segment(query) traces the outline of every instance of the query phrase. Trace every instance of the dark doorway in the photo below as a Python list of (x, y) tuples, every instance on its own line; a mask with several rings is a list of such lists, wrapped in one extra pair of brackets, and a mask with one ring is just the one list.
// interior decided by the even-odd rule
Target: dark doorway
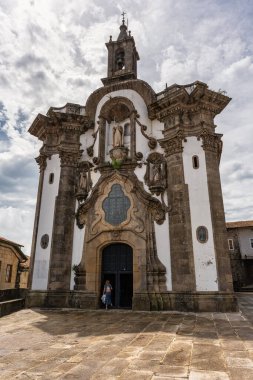
[(102, 255), (101, 285), (101, 293), (106, 280), (109, 280), (111, 284), (113, 289), (112, 296), (112, 302), (114, 307), (119, 308), (132, 308), (133, 284), (133, 256), (132, 249), (129, 245), (121, 243), (115, 243), (117, 244), (112, 244), (104, 248)]

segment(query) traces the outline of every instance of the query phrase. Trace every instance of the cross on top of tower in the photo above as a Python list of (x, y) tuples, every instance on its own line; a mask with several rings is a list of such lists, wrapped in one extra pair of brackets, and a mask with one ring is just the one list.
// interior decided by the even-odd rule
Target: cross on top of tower
[(123, 11), (121, 15), (122, 15), (122, 23), (124, 26), (125, 22), (125, 18), (126, 12)]

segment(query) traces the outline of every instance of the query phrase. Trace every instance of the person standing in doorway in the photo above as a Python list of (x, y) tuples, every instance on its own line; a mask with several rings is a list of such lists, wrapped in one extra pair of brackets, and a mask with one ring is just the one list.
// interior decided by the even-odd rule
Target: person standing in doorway
[(103, 295), (104, 293), (106, 297), (105, 300), (105, 304), (107, 310), (108, 308), (108, 306), (112, 306), (111, 294), (112, 292), (112, 287), (109, 280), (106, 280), (103, 291)]

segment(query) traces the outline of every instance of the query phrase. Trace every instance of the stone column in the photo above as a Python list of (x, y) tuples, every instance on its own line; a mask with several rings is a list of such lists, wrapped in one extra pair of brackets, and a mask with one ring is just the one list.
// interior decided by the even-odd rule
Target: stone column
[(67, 124), (60, 129), (61, 133), (62, 131), (61, 142), (58, 149), (61, 162), (61, 169), (58, 195), (56, 200), (51, 252), (48, 287), (49, 290), (54, 291), (69, 291), (70, 287), (71, 267), (72, 259), (73, 237), (75, 217), (75, 204), (76, 206), (75, 190), (77, 175), (76, 170), (80, 156), (81, 156), (79, 140), (80, 134), (80, 128), (76, 125), (69, 126)]
[(37, 194), (37, 198), (36, 207), (34, 224), (31, 251), (30, 265), (28, 281), (28, 289), (31, 289), (32, 285), (32, 282), (34, 265), (36, 246), (38, 229), (40, 214), (41, 204), (42, 194), (44, 179), (44, 174), (46, 167), (47, 164), (46, 159), (47, 161), (47, 157), (46, 155), (40, 154), (40, 156), (36, 158), (36, 162), (38, 163), (40, 171), (38, 190)]
[(203, 142), (203, 148), (205, 152), (207, 176), (208, 187), (212, 222), (214, 242), (217, 266), (218, 278), (219, 291), (233, 291), (233, 287), (230, 263), (227, 244), (227, 233), (226, 229), (224, 208), (220, 177), (219, 168), (219, 163), (222, 147), (221, 135), (210, 132), (204, 129), (200, 135)]
[(169, 214), (169, 228), (171, 251), (172, 279), (172, 290), (176, 292), (187, 292), (196, 290), (195, 274), (193, 250), (191, 224), (190, 207), (189, 200), (188, 185), (185, 184), (182, 153), (183, 149), (182, 142), (183, 138), (183, 134), (180, 130), (174, 137), (166, 137), (160, 141), (161, 146), (164, 148), (167, 162), (167, 169), (168, 195), (170, 202), (171, 210)]

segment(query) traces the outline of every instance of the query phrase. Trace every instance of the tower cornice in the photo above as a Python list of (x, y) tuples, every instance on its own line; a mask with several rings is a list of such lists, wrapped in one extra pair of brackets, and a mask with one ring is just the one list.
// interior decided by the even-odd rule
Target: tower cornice
[(156, 118), (161, 121), (164, 121), (168, 116), (172, 116), (181, 112), (188, 112), (197, 113), (201, 111), (206, 111), (211, 113), (213, 118), (223, 110), (232, 99), (228, 97), (222, 92), (217, 92), (210, 90), (206, 84), (198, 81), (195, 82), (189, 85), (181, 86), (176, 84), (166, 89), (162, 92), (157, 94), (157, 100), (153, 104), (149, 105), (149, 116), (152, 120)]

